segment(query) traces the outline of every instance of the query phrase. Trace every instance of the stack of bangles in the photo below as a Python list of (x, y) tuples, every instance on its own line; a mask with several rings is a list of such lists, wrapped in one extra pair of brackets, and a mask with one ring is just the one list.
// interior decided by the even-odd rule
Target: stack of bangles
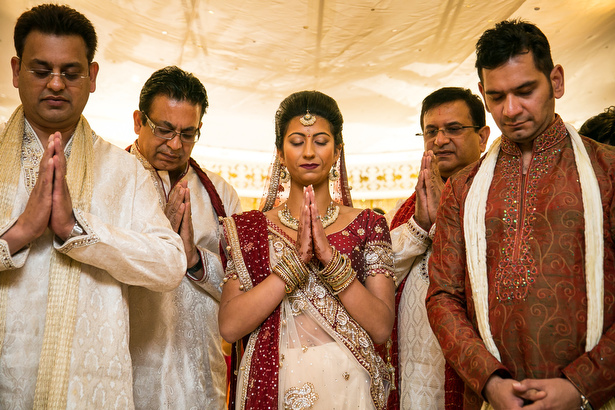
[(285, 283), (285, 293), (292, 293), (308, 276), (308, 271), (306, 266), (299, 258), (295, 252), (289, 252), (283, 256), (273, 268), (273, 272), (281, 278)]
[(332, 248), (333, 254), (331, 260), (327, 265), (320, 273), (320, 274), (333, 291), (334, 296), (338, 294), (344, 290), (352, 283), (356, 276), (356, 272), (352, 268), (350, 260), (344, 255), (343, 255), (334, 248)]

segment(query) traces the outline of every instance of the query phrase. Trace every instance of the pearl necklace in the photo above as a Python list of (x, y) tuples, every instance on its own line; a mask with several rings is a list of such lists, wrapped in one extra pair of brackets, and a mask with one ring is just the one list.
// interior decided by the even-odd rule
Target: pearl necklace
[[(320, 216), (318, 217), (322, 223), (324, 228), (325, 228), (332, 224), (338, 219), (340, 207), (332, 201), (331, 201), (324, 216)], [(282, 224), (294, 230), (298, 230), (299, 222), (297, 218), (293, 217), (288, 208), (286, 202), (283, 209), (278, 211), (278, 216)]]

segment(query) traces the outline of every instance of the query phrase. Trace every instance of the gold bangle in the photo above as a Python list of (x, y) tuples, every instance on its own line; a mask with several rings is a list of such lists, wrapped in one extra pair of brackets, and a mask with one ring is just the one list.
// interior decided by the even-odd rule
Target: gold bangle
[(294, 286), (292, 283), (292, 281), (288, 275), (280, 269), (276, 269), (274, 266), (273, 272), (281, 278), (285, 283), (285, 291), (287, 294), (290, 293), (294, 290)]
[(332, 247), (332, 255), (331, 259), (327, 265), (320, 271), (320, 275), (327, 277), (331, 276), (334, 273), (339, 270), (341, 264), (345, 263), (339, 251)]
[(336, 295), (340, 293), (344, 290), (353, 282), (356, 277), (356, 273), (351, 267), (349, 262), (348, 264), (348, 268), (345, 272), (345, 273), (344, 277), (340, 280), (340, 282), (334, 285), (332, 285), (333, 290), (333, 294)]
[(337, 295), (348, 287), (356, 277), (356, 273), (352, 268), (350, 260), (344, 255), (343, 255), (336, 250), (334, 250), (334, 254), (331, 260), (324, 269), (320, 272), (324, 280), (332, 290), (333, 295)]
[(273, 268), (272, 271), (280, 277), (285, 283), (285, 293), (292, 293), (300, 284), (304, 282), (308, 274), (307, 266), (305, 266), (294, 252), (289, 252), (283, 256)]

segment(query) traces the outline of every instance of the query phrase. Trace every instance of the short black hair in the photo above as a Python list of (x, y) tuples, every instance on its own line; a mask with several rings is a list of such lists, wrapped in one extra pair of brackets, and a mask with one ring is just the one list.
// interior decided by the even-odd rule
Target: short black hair
[(544, 34), (536, 25), (520, 19), (500, 21), (494, 28), (486, 30), (479, 39), (476, 45), (476, 51), (477, 57), (475, 66), (482, 84), (483, 76), (482, 69), (494, 69), (504, 64), (515, 56), (531, 52), (536, 68), (543, 73), (549, 79), (554, 66), (548, 40)]
[(420, 117), (420, 121), (421, 129), (424, 130), (424, 116), (426, 112), (434, 108), (443, 104), (460, 100), (466, 103), (470, 112), (473, 125), (481, 128), (486, 125), (486, 118), (484, 105), (480, 97), (472, 93), (471, 90), (458, 87), (444, 87), (435, 91), (430, 94), (423, 100)]
[(579, 130), (580, 134), (602, 143), (611, 145), (615, 145), (615, 106), (607, 107), (604, 112), (590, 118), (583, 124)]
[(97, 46), (97, 36), (94, 28), (91, 22), (85, 16), (74, 9), (64, 5), (50, 4), (42, 4), (31, 9), (23, 13), (17, 20), (14, 31), (14, 43), (17, 55), (20, 59), (22, 58), (27, 36), (33, 31), (37, 31), (44, 34), (60, 36), (77, 35), (82, 37), (86, 46), (86, 54), (88, 63), (92, 63)]
[[(140, 92), (139, 109), (142, 114), (149, 115), (154, 98), (158, 96), (164, 96), (177, 101), (186, 101), (191, 104), (201, 106), (200, 118), (201, 120), (208, 107), (208, 99), (206, 89), (199, 79), (192, 74), (181, 69), (176, 66), (168, 66), (154, 72), (145, 83)], [(141, 119), (145, 122), (145, 117)]]
[(329, 122), (334, 138), (334, 144), (337, 145), (343, 144), (342, 132), (343, 124), (343, 118), (336, 101), (331, 97), (319, 91), (301, 91), (292, 94), (284, 99), (280, 104), (275, 116), (276, 148), (282, 151), (284, 136), (292, 119), (298, 116), (304, 116), (308, 111), (313, 115), (319, 116), (325, 119)]

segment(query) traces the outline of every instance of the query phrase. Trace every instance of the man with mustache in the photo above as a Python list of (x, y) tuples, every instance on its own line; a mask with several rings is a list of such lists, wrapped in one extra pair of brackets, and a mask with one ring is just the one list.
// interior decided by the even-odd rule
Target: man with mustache
[(490, 131), (485, 121), (485, 110), (480, 98), (467, 89), (455, 87), (445, 87), (433, 92), (423, 100), (420, 121), (425, 148), (415, 193), (386, 215), (390, 225), (398, 285), (396, 297), (397, 316), (393, 340), (394, 361), (398, 362), (396, 375), (398, 391), (392, 394), (389, 403), (394, 405), (389, 408), (413, 409), (444, 408), (444, 357), (437, 341), (429, 325), (425, 305), (425, 297), (429, 281), (427, 265), (430, 256), (436, 213), (445, 181), (460, 170), (479, 159), (486, 146)]
[(223, 356), (217, 318), (224, 274), (219, 255), (219, 218), (242, 211), (239, 198), (233, 188), (217, 174), (201, 168), (190, 155), (200, 136), (203, 116), (208, 107), (207, 93), (202, 83), (194, 76), (173, 65), (154, 72), (141, 89), (138, 111), (133, 112), (134, 130), (138, 137), (129, 149), (149, 172), (152, 182), (159, 194), (159, 203), (175, 230), (182, 238), (188, 262), (184, 278), (178, 288), (170, 292), (152, 292), (144, 288), (131, 287), (129, 295), (131, 314), (131, 333), (130, 348), (134, 367), (135, 403), (137, 409), (167, 408), (224, 408), (226, 400), (226, 363)]

